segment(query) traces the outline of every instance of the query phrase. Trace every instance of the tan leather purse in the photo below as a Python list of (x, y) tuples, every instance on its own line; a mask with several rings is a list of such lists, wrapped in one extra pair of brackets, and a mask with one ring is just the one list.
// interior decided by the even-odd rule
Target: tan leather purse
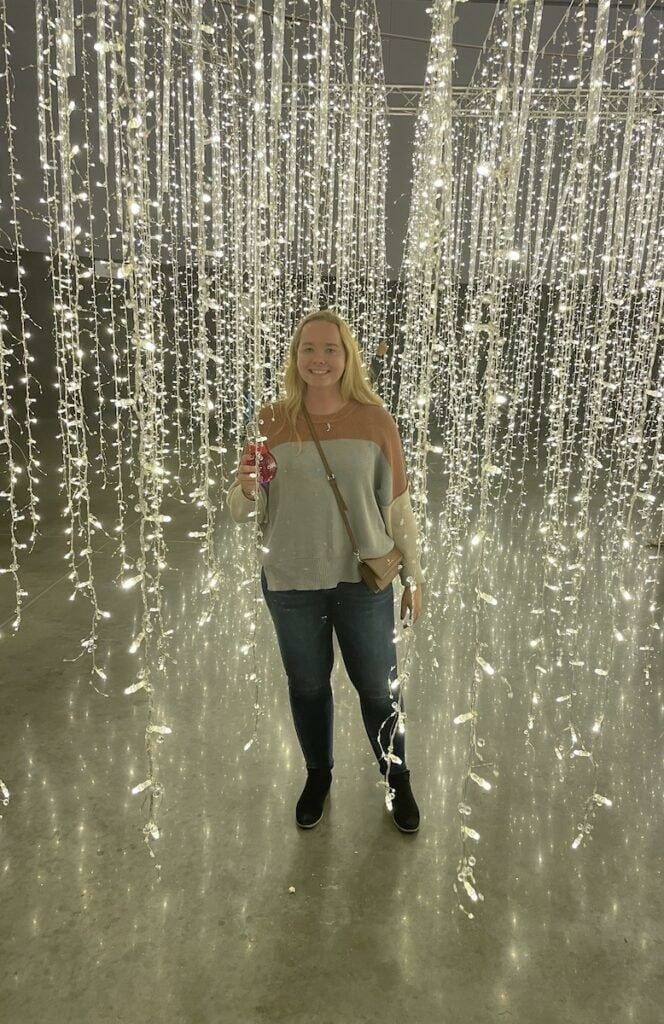
[(327, 478), (332, 488), (355, 554), (358, 561), (361, 575), (368, 588), (373, 592), (377, 593), (387, 588), (401, 569), (404, 556), (395, 544), (392, 550), (383, 556), (365, 559), (361, 558), (346, 512), (347, 507), (342, 499), (335, 477), (332, 473), (315, 431), (307, 409), (303, 402), (302, 410), (310, 431), (326, 470)]

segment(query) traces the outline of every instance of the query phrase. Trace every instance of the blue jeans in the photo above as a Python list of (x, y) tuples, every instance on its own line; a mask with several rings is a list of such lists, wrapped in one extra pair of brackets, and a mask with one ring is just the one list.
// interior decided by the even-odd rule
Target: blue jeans
[[(355, 583), (343, 582), (331, 589), (269, 591), (263, 569), (260, 584), (273, 621), (288, 682), (290, 703), (296, 732), (308, 769), (333, 767), (333, 696), (330, 681), (334, 660), (332, 632), (334, 628), (348, 675), (358, 694), (364, 724), (382, 775), (387, 767), (378, 742), (379, 728), (383, 751), (388, 752), (390, 733), (395, 730), (396, 718), (391, 702), (399, 703), (400, 687), (391, 688), (390, 683), (397, 678), (397, 661), (394, 637), (393, 586), (378, 593), (371, 592), (363, 581)], [(393, 740), (393, 752), (404, 763), (391, 765), (390, 777), (406, 771), (405, 736), (396, 729)]]

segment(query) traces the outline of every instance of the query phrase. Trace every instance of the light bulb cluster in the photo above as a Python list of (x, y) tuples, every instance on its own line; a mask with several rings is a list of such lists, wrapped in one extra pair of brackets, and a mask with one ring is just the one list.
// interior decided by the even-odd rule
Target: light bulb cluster
[[(661, 510), (664, 416), (661, 339), (664, 298), (664, 212), (660, 26), (654, 28), (645, 0), (618, 11), (606, 0), (569, 6), (550, 40), (542, 40), (543, 1), (499, 3), (471, 82), (461, 98), (454, 90), (454, 31), (460, 0), (435, 0), (424, 93), (416, 128), (410, 211), (398, 291), (390, 299), (385, 249), (388, 132), (380, 34), (374, 2), (364, 5), (317, 0), (302, 18), (294, 0), (275, 0), (268, 23), (261, 1), (96, 0), (94, 19), (80, 17), (72, 0), (35, 0), (37, 119), (53, 312), (64, 528), (71, 600), (89, 601), (92, 625), (80, 644), (96, 689), (105, 694), (113, 681), (97, 654), (102, 620), (95, 589), (95, 543), (102, 536), (117, 544), (117, 589), (140, 595), (140, 617), (128, 648), (141, 664), (123, 693), (146, 701), (146, 769), (131, 791), (150, 802), (142, 835), (153, 858), (162, 794), (155, 749), (171, 735), (153, 704), (168, 665), (171, 629), (166, 629), (161, 577), (168, 568), (173, 505), (187, 505), (188, 531), (204, 566), (202, 629), (212, 620), (225, 588), (215, 529), (229, 480), (228, 455), (238, 457), (261, 406), (283, 396), (279, 374), (294, 327), (303, 314), (329, 302), (349, 321), (364, 348), (389, 338), (393, 352), (381, 395), (398, 420), (430, 579), (440, 569), (447, 581), (446, 596), (465, 616), (472, 659), (467, 694), (453, 724), (469, 734), (459, 804), (461, 856), (455, 882), (459, 908), (471, 918), (483, 897), (475, 878), (483, 829), (475, 821), (499, 776), (497, 751), (489, 755), (491, 709), (498, 691), (513, 697), (496, 623), (508, 599), (495, 580), (504, 517), (522, 518), (529, 490), (542, 484), (536, 528), (542, 554), (539, 587), (524, 643), (533, 668), (523, 724), (525, 756), (531, 756), (548, 711), (556, 715), (556, 736), (546, 735), (555, 769), (594, 772), (571, 844), (576, 850), (591, 833), (595, 814), (611, 805), (601, 774), (600, 752), (616, 646), (634, 639), (633, 534), (650, 530)], [(33, 439), (31, 325), (21, 273), (20, 196), (10, 30), (0, 1), (6, 101), (1, 112), (9, 142), (10, 244), (16, 259), (17, 330), (12, 334), (6, 298), (0, 295), (1, 498), (11, 524), (9, 561), (0, 572), (14, 581), (17, 630), (24, 598), (18, 563), (37, 535), (39, 456)], [(591, 659), (583, 649), (578, 617), (592, 553), (592, 524), (598, 523), (611, 574), (612, 629)], [(254, 729), (242, 747), (254, 749), (263, 711), (253, 609), (237, 652), (253, 693)], [(394, 700), (386, 759), (393, 764), (393, 737), (406, 726), (402, 704)], [(447, 478), (439, 516), (427, 498), (439, 469)], [(398, 672), (401, 689), (411, 673), (409, 643)], [(257, 571), (244, 583), (261, 600)]]
[[(542, 487), (539, 535), (544, 542), (536, 634), (528, 645), (538, 659), (524, 733), (529, 750), (544, 707), (558, 706), (560, 735), (552, 742), (554, 761), (590, 762), (595, 773), (580, 824), (570, 841), (575, 850), (591, 832), (594, 812), (610, 805), (599, 789), (599, 755), (616, 633), (623, 635), (624, 603), (617, 599), (602, 665), (593, 668), (578, 655), (580, 596), (592, 558), (589, 526), (594, 508), (613, 569), (612, 593), (619, 594), (633, 556), (634, 531), (647, 535), (662, 509), (662, 363), (656, 359), (662, 331), (664, 234), (660, 27), (651, 17), (646, 33), (647, 3), (617, 12), (604, 0), (590, 19), (586, 2), (568, 9), (550, 40), (541, 40), (542, 4), (499, 4), (466, 96), (454, 104), (452, 90), (454, 2), (441, 0), (432, 6), (432, 40), (422, 105), (416, 129), (413, 192), (402, 271), (404, 290), (399, 417), (422, 532), (435, 528), (436, 543), (425, 547), (440, 563), (450, 594), (464, 594), (471, 566), (471, 648), (476, 653), (467, 702), (454, 723), (468, 729), (467, 765), (459, 806), (462, 851), (457, 878), (460, 909), (469, 916), (480, 895), (475, 882), (479, 830), (468, 831), (472, 794), (491, 787), (480, 771), (487, 761), (483, 724), (496, 678), (511, 686), (493, 661), (500, 602), (489, 586), (504, 518), (524, 513), (527, 489)], [(429, 453), (440, 454), (447, 482), (443, 511), (436, 523), (427, 505)], [(591, 689), (590, 672), (602, 680), (589, 730), (580, 727), (579, 693)], [(573, 673), (574, 686), (559, 690), (566, 673)], [(629, 92), (619, 94), (629, 67)], [(440, 444), (428, 441), (432, 424)]]
[[(91, 626), (79, 656), (90, 658), (91, 682), (103, 694), (112, 681), (98, 654), (100, 624), (110, 614), (98, 606), (94, 570), (95, 541), (101, 535), (117, 542), (119, 589), (140, 594), (141, 616), (129, 648), (141, 661), (138, 682), (123, 689), (147, 699), (146, 777), (139, 791), (150, 798), (145, 840), (153, 857), (158, 801), (163, 792), (155, 761), (154, 699), (168, 660), (168, 633), (163, 620), (162, 575), (169, 567), (166, 502), (184, 501), (198, 522), (187, 534), (198, 546), (212, 613), (221, 591), (210, 584), (222, 571), (215, 548), (216, 519), (229, 483), (227, 453), (240, 453), (247, 425), (261, 405), (280, 396), (282, 385), (274, 369), (283, 363), (291, 333), (301, 315), (330, 301), (353, 324), (363, 346), (384, 335), (388, 300), (384, 225), (387, 158), (386, 100), (376, 8), (341, 3), (341, 21), (333, 19), (331, 0), (318, 0), (314, 18), (299, 18), (294, 0), (276, 0), (271, 20), (271, 56), (267, 62), (263, 4), (193, 0), (153, 0), (130, 5), (117, 0), (97, 0), (93, 20), (77, 15), (73, 0), (35, 3), (39, 137), (48, 258), (51, 270), (59, 431), (70, 600), (85, 598), (91, 605)], [(27, 314), (21, 305), (21, 330), (8, 349), (5, 309), (1, 304), (3, 439), (9, 455), (8, 499), (12, 536), (11, 572), (16, 590), (15, 630), (20, 621), (19, 523), (26, 517), (17, 495), (23, 468), (31, 524), (36, 526), (36, 456), (26, 411), (27, 457), (19, 460), (10, 399), (17, 386), (4, 376), (10, 358), (19, 356), (26, 410), (31, 402)], [(102, 489), (115, 498), (109, 520), (95, 512)], [(13, 142), (13, 92), (8, 72), (6, 126)], [(260, 714), (259, 674), (253, 669), (255, 728)], [(346, 64), (346, 35), (353, 32), (353, 63)], [(11, 195), (16, 205), (18, 188), (12, 149)], [(18, 219), (14, 216), (14, 251), (20, 273)], [(7, 61), (11, 50), (3, 17)]]

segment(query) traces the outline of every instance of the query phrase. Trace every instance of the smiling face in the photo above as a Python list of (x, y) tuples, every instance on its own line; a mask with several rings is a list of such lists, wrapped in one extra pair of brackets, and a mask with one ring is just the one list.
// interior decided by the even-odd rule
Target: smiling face
[(325, 321), (310, 321), (303, 328), (297, 352), (297, 365), (299, 373), (309, 388), (316, 391), (338, 392), (338, 384), (343, 374), (346, 363), (346, 353), (336, 324)]

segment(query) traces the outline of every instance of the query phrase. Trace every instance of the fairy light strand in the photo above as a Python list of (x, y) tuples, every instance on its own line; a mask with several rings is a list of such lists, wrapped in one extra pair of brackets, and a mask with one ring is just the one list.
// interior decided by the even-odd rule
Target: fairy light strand
[[(554, 768), (594, 772), (572, 841), (576, 850), (592, 832), (593, 816), (609, 806), (599, 758), (616, 649), (630, 633), (634, 536), (659, 523), (664, 431), (662, 366), (658, 356), (664, 301), (660, 27), (646, 44), (650, 3), (616, 11), (602, 0), (591, 18), (585, 1), (566, 11), (553, 34), (556, 55), (538, 50), (543, 4), (500, 0), (467, 91), (453, 92), (455, 1), (432, 3), (432, 41), (415, 137), (413, 192), (399, 290), (389, 295), (385, 247), (385, 206), (389, 143), (381, 44), (375, 3), (341, 3), (335, 19), (330, 0), (316, 0), (309, 19), (298, 19), (295, 0), (275, 0), (269, 40), (264, 33), (262, 3), (180, 0), (96, 0), (92, 18), (77, 17), (73, 0), (41, 0), (36, 4), (39, 143), (52, 284), (64, 525), (71, 596), (89, 601), (92, 626), (81, 644), (95, 687), (105, 694), (111, 681), (96, 655), (103, 612), (96, 599), (94, 540), (108, 529), (97, 515), (95, 487), (111, 483), (120, 590), (137, 594), (141, 610), (130, 648), (139, 666), (124, 691), (146, 701), (146, 771), (131, 789), (149, 803), (143, 836), (154, 859), (163, 789), (156, 749), (170, 734), (159, 713), (159, 693), (171, 647), (160, 590), (169, 562), (170, 502), (185, 506), (202, 568), (205, 630), (219, 607), (223, 574), (215, 533), (230, 460), (257, 431), (256, 412), (281, 395), (278, 375), (293, 328), (304, 311), (327, 302), (352, 324), (366, 353), (383, 337), (393, 345), (382, 393), (399, 422), (423, 549), (445, 568), (445, 600), (456, 604), (470, 625), (473, 666), (465, 705), (453, 719), (469, 733), (459, 809), (462, 854), (455, 882), (462, 911), (472, 917), (483, 898), (476, 881), (482, 807), (498, 776), (499, 754), (488, 752), (493, 683), (512, 693), (495, 627), (505, 595), (496, 592), (497, 534), (510, 499), (523, 521), (529, 485), (541, 475), (537, 528), (543, 554), (539, 591), (525, 630), (533, 669), (524, 704), (524, 757), (533, 759), (546, 710), (556, 714), (556, 734), (546, 738)], [(30, 436), (33, 383), (21, 278), (18, 184), (12, 149), (10, 183), (21, 336), (1, 332), (2, 444), (10, 459), (7, 499), (12, 526), (11, 570), (20, 622), (18, 458), (9, 411), (17, 393), (7, 367), (22, 367), (26, 400), (25, 437)], [(612, 558), (612, 637), (601, 637), (591, 665), (576, 620), (587, 580), (593, 521), (603, 532), (603, 553)], [(255, 637), (259, 584), (256, 560), (246, 590), (254, 595), (240, 669), (253, 691), (253, 747), (263, 712)], [(29, 442), (24, 477), (35, 539), (37, 449)], [(427, 500), (433, 465), (449, 474), (438, 521)], [(404, 727), (403, 702), (394, 700), (387, 747), (386, 803), (394, 736)], [(7, 130), (12, 144), (9, 29), (3, 17)], [(409, 639), (403, 636), (400, 691), (411, 674)], [(583, 721), (587, 698), (593, 701), (593, 725)], [(132, 510), (138, 517), (136, 536), (126, 523)], [(109, 277), (96, 277), (102, 254)], [(253, 550), (263, 542), (256, 519)]]

